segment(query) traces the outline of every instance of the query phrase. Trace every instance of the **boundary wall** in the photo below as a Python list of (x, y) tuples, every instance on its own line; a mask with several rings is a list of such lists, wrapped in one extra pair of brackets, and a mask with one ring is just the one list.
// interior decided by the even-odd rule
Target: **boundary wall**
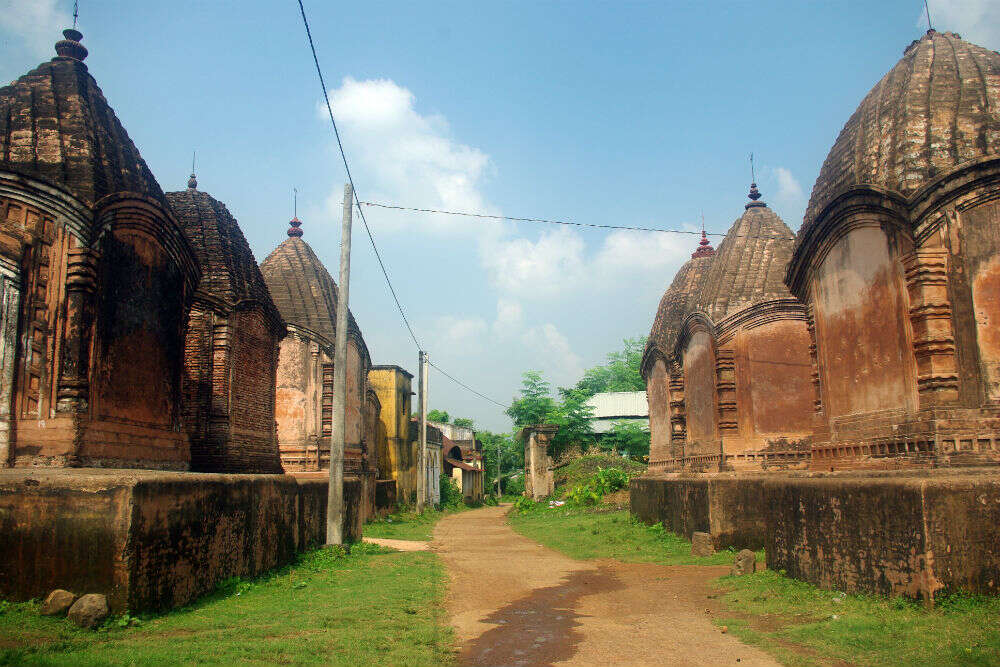
[(1000, 595), (1000, 472), (995, 468), (977, 470), (908, 471), (877, 473), (821, 473), (677, 475), (652, 476), (632, 479), (630, 490), (632, 512), (645, 523), (662, 523), (667, 529), (689, 539), (694, 531), (710, 533), (716, 548), (765, 548), (768, 569), (783, 570), (790, 576), (827, 589), (931, 599), (938, 593), (959, 592)]
[[(220, 581), (232, 577), (253, 577), (293, 561), (297, 553), (325, 543), (327, 481), (282, 475), (243, 475), (83, 469), (12, 469), (0, 471), (0, 598), (19, 600), (45, 597), (52, 589), (63, 588), (78, 594), (104, 593), (114, 612), (163, 610), (183, 605), (213, 590)], [(346, 539), (360, 540), (363, 517), (362, 481), (348, 477), (344, 482)]]

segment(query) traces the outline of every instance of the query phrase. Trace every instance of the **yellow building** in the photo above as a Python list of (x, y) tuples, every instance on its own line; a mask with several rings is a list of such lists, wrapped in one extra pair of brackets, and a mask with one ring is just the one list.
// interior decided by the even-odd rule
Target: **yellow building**
[(380, 437), (376, 447), (375, 458), (377, 462), (379, 480), (396, 480), (396, 499), (401, 504), (414, 504), (416, 499), (416, 464), (417, 458), (416, 443), (411, 441), (409, 433), (413, 375), (397, 365), (376, 365), (369, 370), (368, 377), (370, 386), (375, 392), (381, 405), (380, 418), (384, 438)]

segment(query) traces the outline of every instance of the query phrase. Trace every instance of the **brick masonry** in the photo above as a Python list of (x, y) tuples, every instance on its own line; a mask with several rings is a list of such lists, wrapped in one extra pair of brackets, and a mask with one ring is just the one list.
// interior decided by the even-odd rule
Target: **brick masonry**
[[(215, 475), (142, 471), (54, 470), (0, 470), (0, 554), (0, 597), (16, 600), (42, 597), (54, 588), (107, 594), (114, 612), (168, 609), (189, 603), (229, 576), (252, 577), (292, 561), (296, 553), (325, 543), (327, 487), (326, 479), (300, 479), (284, 475)], [(363, 508), (361, 480), (345, 478), (345, 537), (360, 540)]]

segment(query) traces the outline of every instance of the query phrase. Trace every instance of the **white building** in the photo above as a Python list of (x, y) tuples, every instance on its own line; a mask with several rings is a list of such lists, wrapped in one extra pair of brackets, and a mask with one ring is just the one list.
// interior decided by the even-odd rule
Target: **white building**
[(596, 394), (585, 402), (593, 408), (591, 426), (594, 433), (601, 434), (609, 432), (615, 422), (635, 422), (639, 423), (648, 430), (649, 426), (647, 394), (644, 390), (634, 392), (608, 392)]

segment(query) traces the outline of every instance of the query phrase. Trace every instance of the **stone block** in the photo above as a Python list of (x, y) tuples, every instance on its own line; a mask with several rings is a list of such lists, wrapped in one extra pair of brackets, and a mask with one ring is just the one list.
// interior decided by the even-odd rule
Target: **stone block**
[(740, 576), (748, 574), (753, 574), (756, 570), (756, 556), (754, 552), (747, 549), (742, 549), (736, 556), (733, 567), (731, 571), (731, 576)]
[(98, 626), (109, 614), (109, 608), (107, 599), (103, 594), (92, 594), (83, 595), (69, 608), (68, 617), (73, 623), (83, 628), (92, 629)]
[(68, 591), (61, 589), (55, 589), (46, 598), (43, 603), (40, 611), (41, 615), (52, 616), (64, 616), (77, 599), (76, 595)]
[(715, 553), (712, 537), (709, 533), (701, 532), (694, 532), (692, 536), (692, 556), (709, 556)]

